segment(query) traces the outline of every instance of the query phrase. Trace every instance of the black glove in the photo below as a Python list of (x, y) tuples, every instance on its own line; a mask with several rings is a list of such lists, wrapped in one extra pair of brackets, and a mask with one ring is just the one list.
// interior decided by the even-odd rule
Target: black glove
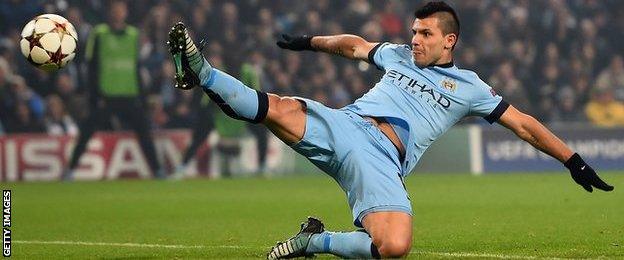
[(615, 188), (607, 184), (599, 178), (595, 171), (576, 153), (569, 159), (564, 164), (569, 170), (573, 179), (576, 183), (580, 185), (589, 192), (592, 192), (593, 190), (592, 186), (601, 190), (606, 191), (611, 191)]
[(311, 45), (311, 40), (313, 36), (304, 35), (302, 36), (292, 36), (287, 34), (282, 34), (281, 37), (283, 38), (275, 43), (281, 48), (296, 51), (300, 51), (307, 50), (316, 51)]

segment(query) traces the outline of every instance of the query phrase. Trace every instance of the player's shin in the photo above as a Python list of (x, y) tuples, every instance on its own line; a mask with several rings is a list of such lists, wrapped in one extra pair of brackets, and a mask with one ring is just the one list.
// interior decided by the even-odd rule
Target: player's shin
[(263, 121), (268, 112), (268, 96), (266, 93), (249, 88), (241, 82), (233, 77), (219, 70), (215, 69), (206, 70), (202, 69), (200, 73), (200, 84), (206, 94), (229, 116), (236, 119), (243, 120), (254, 123), (259, 123)]

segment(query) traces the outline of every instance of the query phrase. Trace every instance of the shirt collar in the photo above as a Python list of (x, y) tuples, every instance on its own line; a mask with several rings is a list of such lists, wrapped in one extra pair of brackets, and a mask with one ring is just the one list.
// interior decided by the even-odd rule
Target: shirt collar
[(443, 68), (450, 68), (454, 66), (454, 63), (451, 59), (451, 61), (447, 63), (441, 64), (431, 65), (434, 66), (435, 66)]

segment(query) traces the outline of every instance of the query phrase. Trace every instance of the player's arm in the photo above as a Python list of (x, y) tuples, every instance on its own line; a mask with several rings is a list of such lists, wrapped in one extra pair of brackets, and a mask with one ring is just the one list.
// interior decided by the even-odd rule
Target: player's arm
[(516, 135), (536, 148), (548, 154), (563, 163), (569, 170), (574, 181), (580, 185), (589, 192), (593, 191), (592, 186), (605, 191), (610, 191), (615, 188), (607, 184), (598, 177), (596, 173), (578, 154), (573, 152), (569, 147), (542, 124), (531, 116), (523, 113), (510, 105), (503, 114), (499, 118), (498, 123), (513, 131)]
[(566, 144), (557, 137), (542, 124), (531, 116), (521, 112), (514, 107), (510, 105), (508, 109), (502, 114), (498, 122), (502, 125), (511, 130), (519, 137), (541, 151), (546, 153), (563, 163), (565, 163), (574, 153)]
[(347, 58), (369, 62), (368, 55), (370, 52), (378, 43), (371, 43), (359, 36), (348, 34), (340, 34), (342, 35), (322, 36), (306, 36), (308, 35), (298, 36), (282, 35), (283, 39), (277, 42), (277, 45), (282, 48), (291, 50), (300, 51), (305, 50), (320, 51), (341, 56)]

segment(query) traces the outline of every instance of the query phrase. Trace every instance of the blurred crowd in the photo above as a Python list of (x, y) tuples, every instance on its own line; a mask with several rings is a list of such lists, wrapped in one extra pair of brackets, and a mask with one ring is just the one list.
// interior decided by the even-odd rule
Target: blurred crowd
[[(243, 64), (252, 65), (260, 74), (260, 84), (263, 91), (312, 98), (332, 107), (344, 106), (362, 95), (375, 84), (381, 74), (375, 67), (363, 62), (355, 62), (321, 53), (284, 51), (274, 45), (280, 33), (323, 35), (347, 33), (360, 35), (369, 41), (409, 43), (414, 10), (422, 1), (325, 0), (303, 1), (275, 0), (201, 0), (195, 1), (173, 0), (136, 0), (128, 2), (130, 9), (129, 23), (139, 28), (141, 39), (140, 53), (141, 77), (147, 97), (150, 121), (154, 129), (191, 127), (197, 119), (191, 91), (178, 91), (172, 88), (174, 69), (168, 55), (165, 43), (169, 29), (176, 21), (183, 21), (191, 28), (194, 39), (206, 38), (204, 53), (213, 65), (237, 77)], [(572, 122), (589, 122), (603, 126), (624, 125), (624, 25), (624, 0), (585, 0), (511, 1), (463, 0), (449, 2), (457, 10), (461, 23), (460, 40), (455, 52), (455, 62), (458, 67), (474, 70), (510, 103), (547, 123)], [(87, 109), (89, 83), (85, 79), (86, 69), (83, 48), (92, 26), (106, 21), (105, 0), (2, 0), (0, 4), (0, 118), (2, 133), (45, 132), (52, 134), (77, 134), (79, 125), (89, 113)], [(23, 58), (19, 50), (20, 31), (28, 20), (40, 13), (55, 13), (65, 16), (77, 28), (79, 36), (78, 56), (69, 66), (55, 73), (47, 73), (36, 69)], [(478, 123), (484, 120), (466, 120)]]

